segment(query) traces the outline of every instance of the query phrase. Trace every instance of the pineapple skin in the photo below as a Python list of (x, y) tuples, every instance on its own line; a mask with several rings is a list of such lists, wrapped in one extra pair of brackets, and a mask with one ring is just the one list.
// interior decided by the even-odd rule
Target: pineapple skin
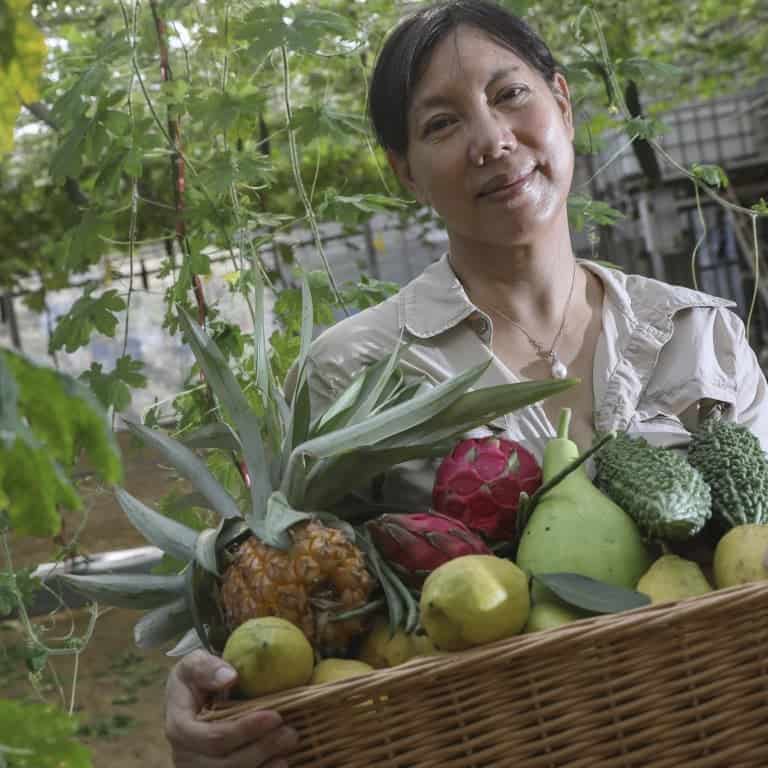
[(222, 578), (221, 598), (230, 631), (251, 618), (275, 616), (288, 620), (300, 628), (313, 646), (322, 655), (345, 653), (352, 641), (365, 630), (364, 620), (358, 618), (335, 622), (327, 622), (328, 614), (352, 610), (364, 606), (374, 585), (362, 551), (351, 542), (341, 530), (325, 526), (313, 520), (294, 526), (291, 530), (293, 545), (286, 551), (274, 548), (252, 536), (240, 545)]

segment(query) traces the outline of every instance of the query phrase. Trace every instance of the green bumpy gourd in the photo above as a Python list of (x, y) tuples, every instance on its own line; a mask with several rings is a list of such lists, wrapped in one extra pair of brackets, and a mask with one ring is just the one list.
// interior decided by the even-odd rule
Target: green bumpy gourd
[(716, 412), (705, 419), (693, 436), (688, 451), (688, 462), (699, 470), (711, 489), (713, 515), (730, 526), (768, 523), (768, 463), (758, 440), (746, 427), (724, 420)]
[(622, 433), (604, 447), (596, 457), (597, 470), (595, 484), (634, 519), (646, 537), (681, 542), (700, 532), (712, 514), (710, 489), (699, 471), (674, 450), (653, 446), (641, 437), (631, 438)]

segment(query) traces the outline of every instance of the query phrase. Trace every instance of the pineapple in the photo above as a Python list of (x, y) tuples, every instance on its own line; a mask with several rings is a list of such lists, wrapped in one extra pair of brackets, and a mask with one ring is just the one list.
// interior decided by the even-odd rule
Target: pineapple
[(221, 594), (227, 625), (233, 629), (249, 619), (265, 616), (276, 616), (286, 619), (301, 628), (308, 640), (326, 656), (347, 652), (350, 643), (365, 629), (362, 618), (352, 618), (337, 622), (328, 621), (333, 611), (352, 611), (366, 604), (373, 585), (363, 554), (340, 530), (327, 527), (315, 520), (295, 525), (291, 531), (293, 541), (289, 550), (285, 552), (265, 544), (254, 536), (242, 543), (222, 579)]
[[(180, 573), (169, 575), (70, 575), (58, 577), (94, 599), (114, 605), (149, 610), (135, 626), (134, 637), (139, 647), (157, 647), (183, 635), (169, 655), (181, 655), (201, 646), (218, 654), (232, 630), (250, 618), (270, 615), (286, 619), (300, 627), (320, 656), (343, 654), (380, 601), (369, 601), (377, 585), (384, 592), (392, 628), (402, 625), (411, 632), (419, 621), (414, 598), (378, 555), (364, 528), (357, 530), (342, 518), (353, 515), (358, 523), (372, 516), (370, 509), (350, 506), (351, 477), (359, 487), (400, 461), (444, 455), (464, 432), (510, 411), (563, 391), (574, 383), (571, 379), (520, 383), (467, 392), (488, 366), (486, 362), (434, 387), (405, 379), (399, 368), (399, 344), (390, 357), (365, 368), (323, 414), (312, 414), (305, 365), (312, 329), (312, 304), (307, 280), (303, 285), (303, 325), (295, 391), (289, 406), (273, 378), (263, 322), (263, 286), (255, 269), (256, 295), (255, 370), (263, 417), (252, 409), (217, 346), (182, 309), (179, 322), (219, 406), (220, 422), (206, 425), (180, 443), (159, 430), (128, 423), (129, 428), (162, 453), (169, 463), (192, 483), (222, 520), (217, 528), (198, 532), (153, 510), (119, 487), (115, 495), (131, 521), (149, 541), (187, 564)], [(213, 476), (193, 449), (222, 448), (241, 458), (247, 471), (241, 497), (236, 500)]]

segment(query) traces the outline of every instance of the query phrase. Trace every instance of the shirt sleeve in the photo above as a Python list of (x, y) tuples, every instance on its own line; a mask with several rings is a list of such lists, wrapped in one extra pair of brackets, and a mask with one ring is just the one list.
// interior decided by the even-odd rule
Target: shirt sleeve
[(768, 453), (768, 386), (757, 357), (747, 338), (743, 322), (731, 312), (727, 313), (732, 318), (730, 343), (732, 344), (735, 363), (737, 394), (730, 416), (734, 421), (747, 427), (759, 440), (764, 452)]

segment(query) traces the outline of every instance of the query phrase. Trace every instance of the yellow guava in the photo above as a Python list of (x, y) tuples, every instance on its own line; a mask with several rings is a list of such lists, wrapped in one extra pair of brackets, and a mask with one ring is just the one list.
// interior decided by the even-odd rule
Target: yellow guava
[(698, 563), (683, 558), (673, 554), (665, 554), (658, 558), (640, 579), (637, 584), (636, 590), (649, 596), (652, 603), (660, 603), (670, 601), (676, 601), (711, 592), (712, 588), (706, 578)]
[(373, 667), (361, 661), (350, 659), (329, 658), (321, 661), (315, 666), (311, 680), (311, 684), (318, 684), (340, 680), (363, 675), (373, 671)]
[(359, 659), (375, 668), (384, 668), (396, 666), (419, 656), (435, 655), (437, 651), (428, 636), (411, 633), (406, 633), (403, 629), (399, 629), (391, 635), (387, 618), (379, 617), (374, 623), (373, 627), (363, 640), (358, 655)]
[(456, 651), (502, 639), (519, 633), (525, 625), (530, 611), (530, 603), (527, 576), (511, 561), (491, 555), (467, 555), (450, 560), (433, 571), (424, 582), (420, 601), (421, 623), (436, 649)]
[(238, 689), (248, 697), (256, 697), (307, 684), (312, 676), (314, 665), (314, 652), (309, 642), (301, 630), (289, 621), (275, 617), (265, 617), (248, 620), (234, 630), (227, 640), (222, 656), (238, 672)]
[(766, 567), (766, 554), (768, 550), (768, 525), (748, 524), (735, 527), (722, 537), (716, 546), (713, 565), (715, 583), (718, 589), (753, 582), (768, 580), (768, 567)]

